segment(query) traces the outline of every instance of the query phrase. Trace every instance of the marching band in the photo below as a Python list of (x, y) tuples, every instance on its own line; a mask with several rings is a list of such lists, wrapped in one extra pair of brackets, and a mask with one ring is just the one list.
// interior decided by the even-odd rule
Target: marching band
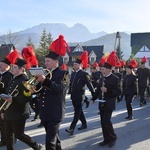
[[(117, 137), (112, 124), (111, 119), (112, 114), (116, 107), (116, 102), (120, 102), (124, 97), (126, 102), (127, 116), (125, 119), (132, 120), (133, 116), (132, 101), (139, 93), (140, 99), (140, 107), (146, 104), (146, 94), (150, 80), (150, 70), (144, 65), (147, 61), (145, 55), (141, 60), (141, 65), (139, 68), (136, 60), (131, 60), (126, 65), (125, 61), (121, 60), (116, 56), (116, 52), (112, 51), (103, 61), (101, 59), (99, 63), (95, 62), (91, 68), (91, 77), (85, 70), (88, 62), (86, 62), (79, 58), (74, 61), (73, 67), (73, 71), (69, 79), (69, 73), (67, 69), (64, 70), (59, 67), (59, 57), (64, 56), (69, 47), (63, 36), (61, 34), (50, 46), (49, 53), (45, 57), (45, 67), (47, 68), (42, 70), (47, 74), (37, 74), (31, 77), (31, 75), (25, 74), (25, 70), (28, 70), (32, 67), (38, 67), (38, 62), (35, 55), (33, 47), (25, 47), (22, 51), (22, 57), (17, 53), (16, 49), (5, 57), (0, 63), (0, 111), (1, 115), (0, 120), (0, 125), (1, 137), (0, 146), (6, 146), (8, 150), (14, 150), (15, 139), (19, 139), (35, 150), (42, 150), (43, 146), (35, 141), (28, 135), (24, 134), (24, 130), (26, 121), (30, 116), (30, 107), (34, 110), (35, 114), (33, 121), (40, 118), (42, 126), (44, 127), (46, 135), (45, 138), (45, 150), (61, 150), (62, 148), (59, 136), (59, 130), (62, 120), (65, 119), (66, 100), (65, 98), (69, 87), (69, 91), (68, 94), (71, 94), (71, 99), (74, 110), (74, 115), (72, 123), (70, 124), (70, 128), (65, 130), (67, 132), (72, 136), (79, 119), (82, 123), (81, 127), (77, 130), (82, 130), (87, 128), (87, 122), (82, 109), (83, 103), (85, 99), (85, 86), (86, 84), (91, 93), (91, 97), (90, 103), (93, 104), (96, 99), (105, 100), (105, 102), (99, 102), (98, 106), (100, 117), (103, 136), (104, 140), (98, 144), (101, 146), (107, 145), (112, 148), (116, 143)], [(3, 98), (1, 94), (6, 94), (10, 97)], [(133, 70), (138, 67), (136, 72)]]

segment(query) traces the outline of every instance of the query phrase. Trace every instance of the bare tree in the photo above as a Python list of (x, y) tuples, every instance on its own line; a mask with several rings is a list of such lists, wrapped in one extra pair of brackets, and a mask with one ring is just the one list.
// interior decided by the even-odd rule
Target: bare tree
[(18, 37), (17, 33), (12, 33), (10, 29), (8, 32), (9, 33), (4, 34), (0, 36), (0, 43), (3, 44), (11, 44), (15, 45), (19, 43), (20, 43), (19, 37)]

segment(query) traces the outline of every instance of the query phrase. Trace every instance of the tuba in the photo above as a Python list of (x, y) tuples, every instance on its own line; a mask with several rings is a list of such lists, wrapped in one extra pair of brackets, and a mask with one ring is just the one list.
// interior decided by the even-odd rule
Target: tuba
[[(23, 83), (24, 87), (30, 91), (38, 92), (43, 88), (42, 86), (41, 88), (37, 90), (35, 89), (36, 85), (40, 82), (38, 81), (36, 76), (33, 76), (32, 78), (27, 81), (23, 81)], [(50, 70), (46, 69), (43, 69), (45, 78), (47, 76), (49, 76), (50, 80), (52, 78), (52, 74)]]
[[(7, 110), (5, 109), (9, 108), (9, 106), (10, 106), (12, 102), (5, 101), (0, 108), (0, 112), (3, 110)], [(18, 86), (18, 84), (11, 93), (12, 94), (7, 95), (10, 96), (17, 96), (19, 93), (18, 88), (17, 90)]]

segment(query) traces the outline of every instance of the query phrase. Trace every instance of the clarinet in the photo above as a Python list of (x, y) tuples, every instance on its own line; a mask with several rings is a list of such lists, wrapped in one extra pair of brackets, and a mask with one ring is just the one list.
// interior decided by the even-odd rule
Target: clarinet
[[(101, 87), (105, 86), (105, 79), (103, 75), (100, 76), (102, 82), (101, 85)], [(104, 92), (101, 91), (101, 95), (103, 101), (104, 99)], [(104, 104), (105, 103), (101, 102), (101, 106), (104, 106)]]

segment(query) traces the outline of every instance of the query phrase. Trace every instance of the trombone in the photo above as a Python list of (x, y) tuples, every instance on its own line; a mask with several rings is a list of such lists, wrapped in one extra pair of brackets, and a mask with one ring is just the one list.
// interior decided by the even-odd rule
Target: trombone
[[(0, 108), (0, 113), (3, 109), (4, 110), (8, 109), (12, 102), (5, 101)], [(8, 95), (10, 96), (14, 95), (14, 92), (16, 97), (19, 93), (19, 92), (17, 88), (18, 88), (18, 84), (11, 93), (11, 94)], [(18, 93), (15, 93), (16, 92)]]
[[(36, 76), (33, 76), (32, 78), (27, 81), (23, 81), (22, 84), (23, 82), (24, 87), (30, 91), (39, 92), (43, 87), (43, 86), (39, 89), (37, 90), (35, 89), (36, 85), (40, 82), (38, 81)], [(52, 72), (51, 71), (47, 69), (43, 69), (44, 73), (44, 75), (45, 77), (49, 75), (50, 80), (52, 77)]]

